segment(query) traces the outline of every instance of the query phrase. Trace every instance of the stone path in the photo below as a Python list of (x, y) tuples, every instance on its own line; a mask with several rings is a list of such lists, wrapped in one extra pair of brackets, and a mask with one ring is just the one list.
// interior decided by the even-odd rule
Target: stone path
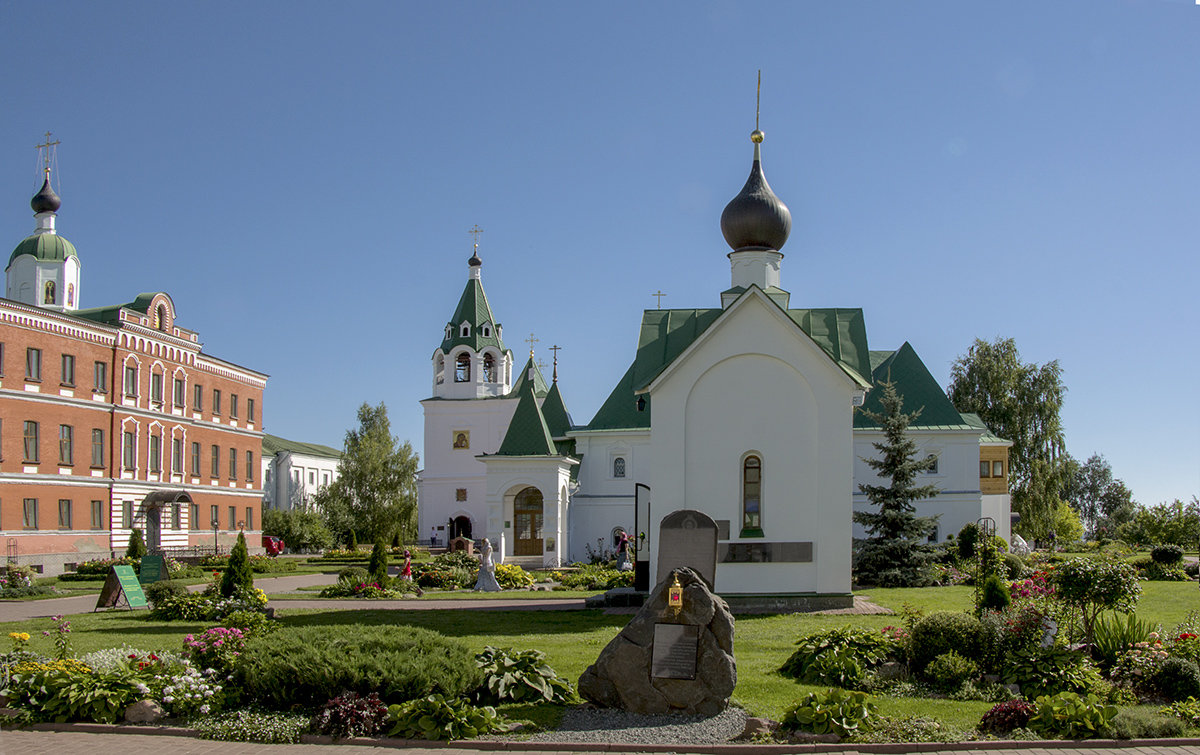
[[(500, 750), (517, 755), (523, 753), (543, 755), (596, 755), (615, 752), (691, 752), (715, 755), (782, 755), (786, 753), (838, 753), (843, 754), (920, 752), (926, 755), (960, 755), (967, 752), (984, 752), (990, 755), (1198, 755), (1200, 744), (1167, 744), (1168, 740), (1143, 741), (1122, 746), (1107, 742), (1095, 747), (1080, 746), (1079, 742), (1032, 742), (1026, 747), (1011, 747), (1012, 743), (964, 743), (958, 747), (930, 745), (866, 745), (841, 747), (836, 745), (794, 745), (788, 746), (728, 745), (707, 747), (614, 745), (596, 747), (555, 744), (534, 745), (516, 742), (480, 743), (475, 748), (460, 742), (452, 745), (431, 742), (429, 746), (403, 747), (407, 755), (478, 755), (482, 752)], [(173, 755), (321, 755), (380, 755), (397, 752), (397, 747), (353, 744), (322, 745), (318, 744), (274, 745), (206, 741), (187, 737), (116, 733), (91, 733), (75, 731), (40, 731), (0, 730), (0, 755), (102, 755), (107, 752), (125, 755), (160, 755), (167, 750)]]

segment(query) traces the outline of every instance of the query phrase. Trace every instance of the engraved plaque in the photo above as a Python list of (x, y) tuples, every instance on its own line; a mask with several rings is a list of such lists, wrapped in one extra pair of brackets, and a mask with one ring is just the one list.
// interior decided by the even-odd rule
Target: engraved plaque
[(698, 649), (698, 626), (692, 625), (656, 623), (652, 652), (652, 665), (651, 676), (655, 678), (687, 679), (694, 680), (696, 676)]

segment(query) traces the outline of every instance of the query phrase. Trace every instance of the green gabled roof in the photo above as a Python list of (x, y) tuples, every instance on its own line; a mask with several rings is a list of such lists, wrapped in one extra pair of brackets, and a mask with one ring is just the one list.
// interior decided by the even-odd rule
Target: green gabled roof
[(559, 456), (558, 450), (553, 440), (545, 419), (539, 407), (531, 383), (526, 381), (521, 387), (519, 401), (503, 441), (495, 456)]
[(961, 415), (968, 425), (983, 430), (983, 433), (980, 438), (980, 443), (1003, 444), (1011, 444), (1011, 441), (997, 436), (987, 427), (985, 423), (979, 415), (975, 413), (970, 413), (962, 412)]
[(63, 237), (55, 233), (42, 233), (29, 236), (19, 242), (10, 256), (7, 270), (19, 256), (30, 255), (41, 261), (52, 261), (59, 262), (64, 261), (69, 257), (79, 257), (73, 244)]
[[(649, 394), (635, 395), (633, 379), (636, 363), (627, 370), (586, 428), (590, 430), (637, 429), (649, 428), (651, 424), (651, 398)], [(639, 412), (637, 408), (638, 399), (645, 399), (645, 409)]]
[(169, 297), (165, 292), (142, 292), (130, 303), (78, 310), (72, 314), (78, 317), (107, 324), (116, 324), (120, 323), (119, 312), (123, 309), (127, 309), (148, 315), (150, 305), (154, 297), (161, 293)]
[(543, 398), (547, 396), (549, 389), (547, 384), (539, 369), (531, 356), (518, 375), (516, 380), (513, 384), (509, 394), (510, 397), (520, 392), (527, 382), (532, 370), (533, 380), (533, 387), (534, 393), (537, 398)]
[(971, 429), (972, 427), (956, 409), (909, 343), (905, 342), (901, 347), (893, 352), (870, 352), (870, 361), (873, 366), (872, 379), (875, 388), (869, 392), (863, 407), (855, 407), (853, 427), (864, 429), (875, 428), (879, 425), (867, 417), (863, 411), (882, 413), (882, 391), (878, 389), (881, 384), (890, 380), (903, 400), (902, 410), (909, 413), (921, 409), (921, 414), (909, 427), (915, 429)]
[(327, 458), (338, 458), (342, 457), (342, 452), (334, 448), (322, 445), (288, 440), (271, 434), (264, 434), (262, 440), (262, 452), (264, 456), (272, 456), (282, 451)]
[(565, 437), (566, 433), (571, 429), (572, 423), (556, 381), (550, 388), (541, 406), (541, 410), (545, 418), (552, 437), (557, 438)]
[[(692, 309), (688, 310), (644, 310), (637, 354), (633, 367), (633, 383), (635, 391), (644, 389), (669, 365), (718, 319), (725, 309)], [(791, 309), (783, 311), (851, 377), (866, 385), (870, 364), (862, 309), (829, 308), (825, 309)]]
[[(499, 336), (499, 326), (495, 319), (480, 280), (476, 279), (469, 279), (449, 324), (451, 325), (451, 336), (443, 340), (440, 349), (447, 354), (456, 346), (465, 345), (477, 351), (488, 345), (498, 347), (502, 352), (506, 350)], [(470, 324), (470, 335), (461, 337), (461, 326), (464, 321)], [(490, 335), (484, 338), (481, 328), (486, 323), (490, 323)]]

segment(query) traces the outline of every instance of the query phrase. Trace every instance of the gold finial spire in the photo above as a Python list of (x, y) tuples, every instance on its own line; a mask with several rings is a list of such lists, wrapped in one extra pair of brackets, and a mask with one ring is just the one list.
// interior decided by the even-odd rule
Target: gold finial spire
[(473, 235), (474, 239), (474, 250), (477, 254), (478, 248), (478, 236), (484, 231), (476, 223), (472, 228), (468, 230), (469, 234)]
[(537, 339), (531, 331), (529, 338), (524, 339), (530, 346), (530, 358), (532, 359), (535, 353), (534, 344), (540, 341), (540, 339)]
[(756, 117), (755, 130), (751, 133), (751, 138), (754, 143), (759, 144), (763, 142), (764, 138), (764, 134), (759, 128), (760, 105), (761, 99), (761, 69), (758, 70), (758, 81), (756, 95)]
[(657, 297), (657, 308), (661, 310), (661, 298), (667, 295), (660, 289), (650, 296)]
[(557, 381), (557, 352), (563, 348), (557, 345), (554, 345), (548, 348), (553, 352), (553, 373), (552, 380), (555, 384)]
[(43, 164), (43, 172), (48, 181), (51, 169), (51, 149), (59, 145), (61, 141), (57, 140), (51, 141), (51, 132), (47, 131), (45, 135), (46, 142), (34, 146), (42, 154)]

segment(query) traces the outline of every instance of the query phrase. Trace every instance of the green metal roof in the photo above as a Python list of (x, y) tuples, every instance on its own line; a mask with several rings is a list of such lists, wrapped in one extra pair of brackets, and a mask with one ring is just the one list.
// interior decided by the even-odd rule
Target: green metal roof
[(999, 444), (1011, 444), (1011, 441), (995, 435), (986, 425), (980, 416), (975, 413), (968, 413), (964, 412), (960, 415), (970, 426), (980, 429), (984, 431), (980, 438), (980, 443)]
[(120, 322), (119, 315), (120, 310), (126, 309), (138, 312), (142, 314), (148, 314), (150, 305), (154, 297), (163, 292), (142, 292), (132, 302), (121, 304), (79, 310), (71, 314), (78, 317), (106, 324), (115, 325)]
[(31, 255), (40, 261), (52, 261), (59, 262), (64, 261), (69, 257), (79, 257), (73, 244), (63, 237), (55, 233), (42, 233), (28, 236), (19, 243), (10, 256), (8, 267), (12, 265), (16, 258), (23, 255)]
[[(450, 321), (450, 337), (443, 340), (440, 349), (447, 354), (456, 346), (465, 344), (477, 352), (485, 346), (494, 346), (503, 352), (506, 350), (499, 336), (499, 328), (491, 309), (480, 280), (476, 279), (469, 279)], [(461, 326), (465, 321), (470, 325), (469, 336), (461, 336)], [(490, 333), (487, 337), (483, 336), (481, 327), (490, 322)]]
[[(586, 429), (591, 430), (642, 429), (651, 427), (651, 398), (649, 394), (635, 395), (633, 379), (635, 364), (631, 365), (602, 405)], [(639, 412), (637, 408), (638, 400), (645, 398), (644, 410)]]
[(884, 412), (881, 402), (882, 392), (878, 388), (881, 384), (890, 380), (903, 400), (902, 409), (906, 412), (921, 410), (920, 416), (909, 426), (913, 429), (971, 429), (972, 427), (956, 409), (909, 343), (905, 342), (901, 347), (893, 352), (872, 351), (869, 356), (872, 367), (872, 379), (875, 389), (870, 391), (863, 407), (855, 407), (853, 427), (863, 429), (877, 428), (878, 424), (867, 417), (863, 411)]
[[(697, 309), (675, 310), (644, 310), (637, 353), (633, 367), (633, 382), (635, 390), (643, 390), (669, 365), (718, 319), (725, 309)], [(861, 309), (791, 309), (783, 311), (848, 374), (859, 383), (867, 386), (870, 372), (865, 326)]]
[(534, 393), (537, 398), (543, 398), (548, 395), (549, 389), (547, 384), (539, 369), (531, 356), (519, 373), (515, 382), (514, 382), (508, 395), (510, 397), (520, 392), (529, 378), (532, 370), (533, 379)]
[(550, 388), (541, 406), (541, 410), (545, 418), (552, 437), (557, 438), (565, 437), (566, 433), (571, 429), (572, 423), (556, 381)]
[(288, 440), (271, 434), (264, 434), (262, 440), (262, 452), (264, 456), (272, 456), (280, 452), (289, 452), (312, 456), (328, 458), (341, 458), (342, 452), (334, 448), (322, 445)]
[(526, 382), (521, 387), (519, 400), (505, 436), (496, 456), (559, 456), (558, 452), (545, 419), (538, 405), (531, 382)]

